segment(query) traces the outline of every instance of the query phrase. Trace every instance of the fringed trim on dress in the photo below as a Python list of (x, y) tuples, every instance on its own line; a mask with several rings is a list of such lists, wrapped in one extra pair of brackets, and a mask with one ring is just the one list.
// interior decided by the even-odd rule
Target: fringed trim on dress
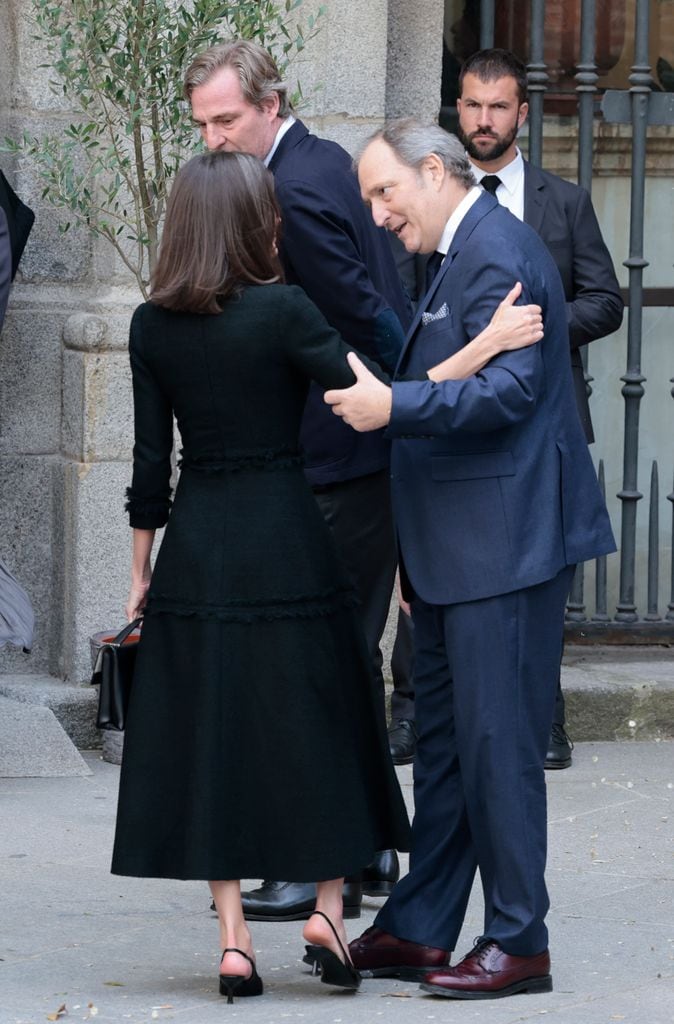
[(134, 493), (131, 488), (126, 488), (126, 494), (127, 500), (125, 504), (125, 510), (130, 514), (130, 523), (132, 527), (145, 528), (149, 529), (162, 527), (167, 523), (172, 502), (171, 497), (167, 496), (154, 498), (150, 497), (142, 497)]
[(357, 607), (360, 603), (354, 591), (348, 588), (332, 588), (321, 593), (286, 598), (253, 600), (232, 600), (224, 604), (186, 604), (167, 595), (150, 593), (145, 610), (146, 615), (168, 614), (205, 620), (246, 623), (298, 618), (314, 618), (331, 615), (343, 609)]
[(192, 458), (181, 449), (178, 468), (192, 470), (209, 475), (253, 470), (277, 470), (304, 465), (305, 458), (302, 452), (290, 446), (283, 446), (278, 448), (262, 449), (231, 449), (219, 457), (211, 456)]

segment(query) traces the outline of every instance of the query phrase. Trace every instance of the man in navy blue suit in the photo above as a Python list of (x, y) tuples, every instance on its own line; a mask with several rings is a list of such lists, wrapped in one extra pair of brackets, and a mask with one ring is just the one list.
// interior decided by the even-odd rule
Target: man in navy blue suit
[[(362, 202), (349, 155), (338, 145), (310, 134), (305, 126), (293, 116), (288, 91), (270, 54), (256, 43), (240, 41), (207, 49), (195, 59), (185, 75), (185, 93), (207, 148), (249, 152), (263, 160), (274, 174), (276, 193), (282, 213), (279, 250), (287, 282), (300, 285), (344, 339), (391, 371), (395, 366), (411, 314), (385, 233), (374, 225)], [(300, 439), (306, 458), (306, 473), (324, 517), (333, 531), (340, 555), (353, 580), (361, 605), (361, 618), (372, 661), (373, 676), (384, 698), (380, 641), (386, 623), (396, 568), (396, 549), (391, 512), (389, 476), (390, 445), (381, 431), (360, 436), (330, 414), (318, 385), (313, 385), (307, 400)], [(315, 904), (315, 886), (271, 880), (243, 897), (244, 911), (250, 920), (296, 920), (310, 916)], [(363, 872), (362, 889), (370, 895), (388, 895), (400, 871), (395, 851), (385, 851)], [(345, 917), (360, 916), (360, 889), (354, 881), (345, 887)]]
[[(387, 428), (392, 440), (392, 489), (404, 587), (414, 614), (418, 745), (415, 766), (415, 813), (410, 868), (368, 930), (349, 946), (355, 966), (372, 975), (422, 978), (425, 991), (456, 998), (492, 998), (523, 991), (549, 991), (552, 985), (545, 918), (549, 903), (545, 882), (546, 822), (544, 763), (553, 712), (566, 598), (575, 563), (616, 549), (574, 400), (564, 293), (553, 259), (538, 236), (477, 185), (461, 143), (438, 127), (409, 120), (389, 125), (366, 144), (358, 164), (361, 193), (376, 223), (396, 233), (409, 252), (430, 253), (437, 270), (411, 324), (391, 388), (374, 378), (352, 353), (349, 358), (358, 378), (353, 388), (325, 393), (326, 402), (356, 430)], [(497, 356), (474, 375), (438, 383), (427, 376), (430, 367), (463, 348), (489, 321), (489, 312), (515, 280), (523, 283), (522, 300), (542, 306), (545, 334), (539, 345)], [(454, 968), (448, 961), (461, 929), (476, 869), (480, 872), (484, 901), (484, 935)]]

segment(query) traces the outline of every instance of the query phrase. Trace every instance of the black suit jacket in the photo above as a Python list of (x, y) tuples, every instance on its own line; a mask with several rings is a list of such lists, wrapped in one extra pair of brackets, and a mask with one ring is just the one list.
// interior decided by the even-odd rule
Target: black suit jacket
[(34, 214), (16, 195), (0, 170), (0, 329), (2, 328), (11, 282), (14, 277), (24, 248), (34, 220)]
[[(395, 366), (411, 313), (384, 230), (376, 227), (361, 197), (349, 154), (337, 144), (310, 134), (302, 122), (297, 120), (283, 137), (269, 164), (282, 214), (280, 254), (288, 283), (300, 285), (347, 344), (367, 354), (387, 370)], [(358, 434), (332, 413), (323, 400), (323, 391), (315, 384), (309, 392), (300, 439), (307, 458), (307, 475), (312, 485), (323, 485), (367, 475), (389, 465), (389, 443), (380, 432)]]
[(2, 329), (9, 293), (11, 282), (11, 270), (12, 266), (11, 253), (11, 246), (7, 218), (3, 209), (0, 206), (0, 330)]
[(524, 221), (537, 231), (553, 257), (561, 276), (565, 294), (574, 387), (579, 412), (588, 443), (594, 439), (579, 347), (617, 331), (622, 321), (623, 303), (610, 255), (603, 240), (589, 194), (585, 189), (524, 161)]
[(35, 218), (33, 211), (20, 200), (9, 184), (2, 171), (0, 171), (0, 207), (4, 210), (8, 225), (11, 248), (12, 266), (11, 278), (14, 278), (22, 254)]

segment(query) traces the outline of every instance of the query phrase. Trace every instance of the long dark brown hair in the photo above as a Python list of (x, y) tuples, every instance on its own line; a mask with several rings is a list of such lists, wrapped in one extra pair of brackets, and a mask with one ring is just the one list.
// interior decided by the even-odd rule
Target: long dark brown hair
[(276, 251), (276, 242), (280, 221), (280, 212), (274, 193), (272, 175), (257, 158), (243, 153), (219, 151), (198, 155), (183, 165), (176, 177), (169, 199), (158, 261), (151, 279), (151, 302), (173, 310), (203, 313), (219, 313), (225, 299), (240, 293), (244, 284), (270, 284), (284, 279)]

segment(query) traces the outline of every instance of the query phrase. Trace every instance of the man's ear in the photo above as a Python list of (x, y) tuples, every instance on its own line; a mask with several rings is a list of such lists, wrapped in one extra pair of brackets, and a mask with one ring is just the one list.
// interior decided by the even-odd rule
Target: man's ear
[(277, 92), (274, 92), (269, 95), (261, 99), (259, 105), (265, 114), (269, 115), (271, 119), (277, 117), (280, 109), (280, 100)]
[(443, 162), (437, 154), (431, 152), (424, 160), (421, 166), (422, 171), (426, 174), (434, 186), (438, 189), (442, 184), (446, 172)]
[[(522, 127), (527, 117), (529, 107), (528, 102), (523, 102), (520, 106), (518, 111), (518, 115), (517, 124), (518, 129)], [(458, 109), (458, 103), (457, 106)]]

